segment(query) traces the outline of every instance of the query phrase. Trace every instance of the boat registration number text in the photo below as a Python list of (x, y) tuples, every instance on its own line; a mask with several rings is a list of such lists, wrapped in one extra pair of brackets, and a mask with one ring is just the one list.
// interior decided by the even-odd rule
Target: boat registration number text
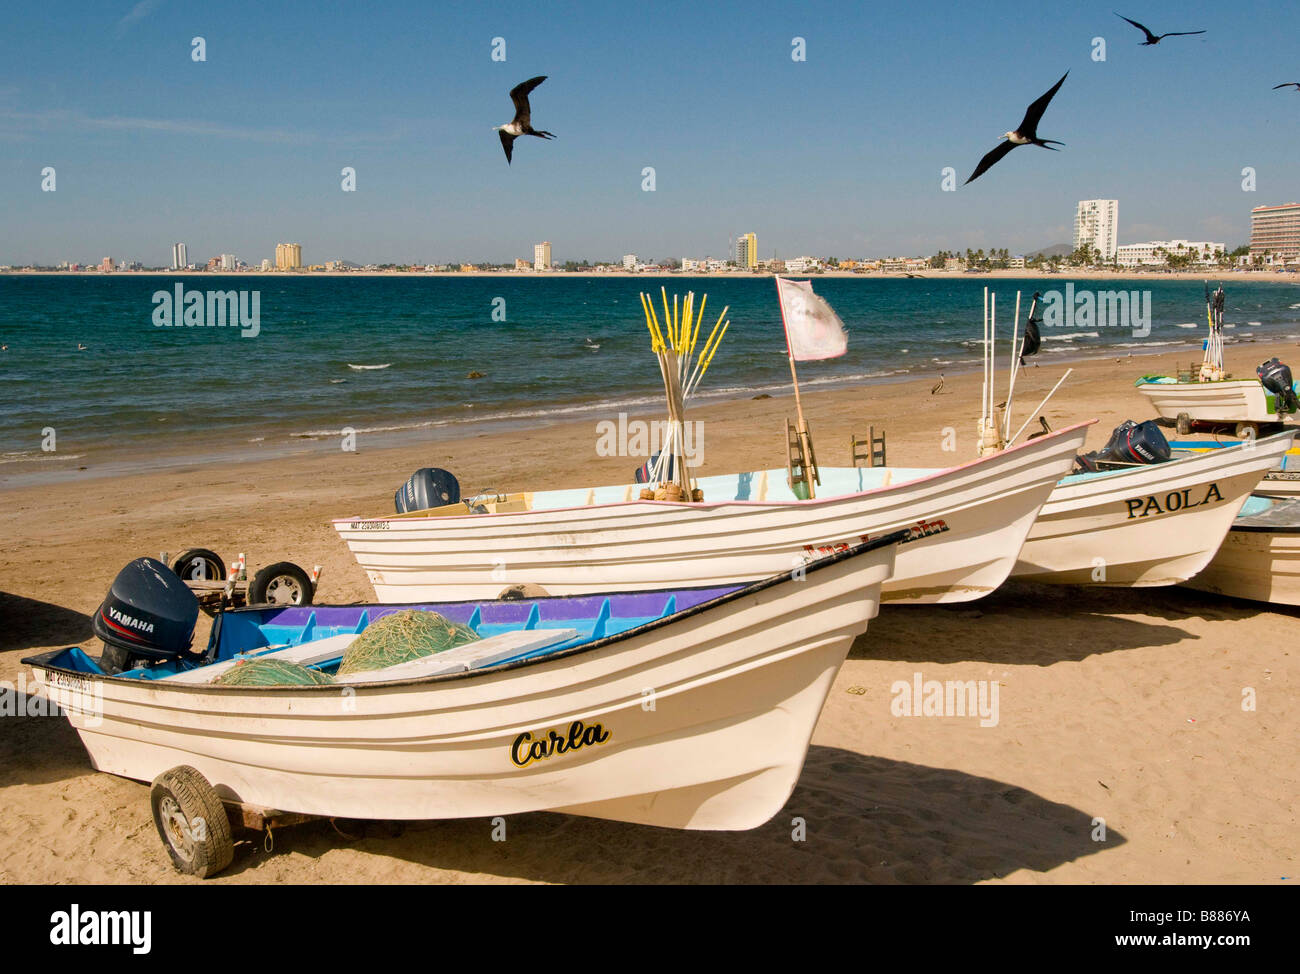
[(386, 520), (371, 520), (369, 521), (355, 521), (350, 523), (350, 529), (363, 531), (372, 530), (390, 530), (390, 522)]
[[(910, 527), (908, 536), (900, 543), (906, 543), (950, 530), (946, 522), (942, 519), (919, 520)], [(851, 542), (836, 542), (838, 543), (815, 545), (804, 545), (803, 549), (807, 554), (820, 557), (848, 550), (851, 546)], [(881, 535), (864, 534), (859, 536), (860, 543), (866, 543)]]
[(1187, 488), (1162, 495), (1151, 495), (1124, 500), (1127, 509), (1127, 519), (1145, 518), (1149, 516), (1175, 512), (1224, 500), (1216, 483), (1211, 483), (1202, 497), (1199, 488)]

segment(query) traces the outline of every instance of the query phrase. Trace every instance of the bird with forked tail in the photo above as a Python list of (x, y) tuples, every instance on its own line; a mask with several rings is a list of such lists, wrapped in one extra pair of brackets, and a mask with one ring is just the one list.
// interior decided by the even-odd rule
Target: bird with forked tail
[(993, 166), (1017, 146), (1031, 144), (1057, 151), (1054, 146), (1065, 144), (1059, 141), (1040, 139), (1037, 134), (1037, 127), (1048, 105), (1061, 86), (1068, 75), (1068, 70), (1057, 83), (1029, 106), (1022, 121), (1016, 129), (1005, 133), (1002, 137), (1004, 141), (984, 156), (965, 184), (969, 184)]
[(498, 133), (509, 165), (512, 160), (513, 144), (516, 138), (523, 135), (529, 135), (547, 139), (555, 138), (554, 134), (544, 130), (535, 130), (531, 125), (531, 113), (528, 95), (545, 80), (548, 76), (538, 76), (521, 83), (511, 90), (510, 95), (516, 110), (514, 118), (509, 124), (493, 127)]
[(1164, 34), (1156, 35), (1143, 25), (1126, 17), (1124, 17), (1116, 12), (1116, 15), (1144, 33), (1146, 38), (1139, 46), (1153, 46), (1159, 43), (1163, 39), (1170, 36), (1189, 36), (1207, 33), (1203, 30), (1184, 32), (1169, 32)]

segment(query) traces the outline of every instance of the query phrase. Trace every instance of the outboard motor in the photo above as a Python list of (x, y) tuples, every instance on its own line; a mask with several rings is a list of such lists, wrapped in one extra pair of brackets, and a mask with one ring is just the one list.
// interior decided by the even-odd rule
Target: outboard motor
[(1166, 462), (1171, 458), (1171, 451), (1167, 439), (1154, 421), (1135, 422), (1128, 419), (1114, 430), (1109, 440), (1103, 448), (1088, 454), (1080, 454), (1075, 460), (1082, 470), (1091, 472)]
[[(654, 453), (646, 462), (635, 470), (635, 483), (646, 484), (650, 483), (651, 472), (659, 461), (660, 453)], [(674, 479), (674, 458), (669, 456), (661, 479), (670, 481)]]
[(439, 468), (420, 468), (395, 494), (395, 507), (398, 514), (429, 509), (459, 502), (461, 498), (459, 481), (449, 471)]
[(1285, 413), (1296, 412), (1300, 405), (1294, 390), (1292, 372), (1287, 366), (1274, 357), (1257, 367), (1257, 375), (1264, 388), (1276, 397), (1276, 410), (1279, 417)]
[(164, 564), (152, 558), (137, 558), (120, 571), (93, 618), (92, 627), (95, 635), (105, 643), (104, 659), (116, 671), (129, 668), (135, 660), (154, 662), (183, 658), (195, 661), (199, 656), (189, 653), (199, 610), (198, 599), (181, 579)]

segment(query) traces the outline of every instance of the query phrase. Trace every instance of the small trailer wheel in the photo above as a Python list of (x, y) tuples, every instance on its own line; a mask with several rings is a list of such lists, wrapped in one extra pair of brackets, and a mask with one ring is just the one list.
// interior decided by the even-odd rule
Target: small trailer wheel
[(226, 568), (219, 555), (209, 549), (189, 549), (179, 556), (172, 564), (172, 570), (184, 581), (223, 581), (226, 577)]
[(1185, 413), (1179, 413), (1176, 419), (1176, 431), (1178, 435), (1183, 436), (1189, 435), (1191, 431), (1191, 420), (1189, 414)]
[(229, 865), (233, 858), (233, 845), (229, 820), (224, 805), (216, 792), (197, 770), (189, 766), (178, 766), (163, 773), (153, 782), (150, 794), (154, 823), (178, 873), (204, 878), (214, 875)]
[(1235, 426), (1235, 437), (1242, 440), (1255, 439), (1258, 435), (1259, 431), (1259, 427), (1256, 423), (1250, 422), (1240, 422)]
[(314, 593), (310, 577), (301, 567), (289, 562), (282, 562), (265, 567), (257, 572), (248, 588), (246, 601), (250, 605), (270, 604), (283, 605), (311, 605)]

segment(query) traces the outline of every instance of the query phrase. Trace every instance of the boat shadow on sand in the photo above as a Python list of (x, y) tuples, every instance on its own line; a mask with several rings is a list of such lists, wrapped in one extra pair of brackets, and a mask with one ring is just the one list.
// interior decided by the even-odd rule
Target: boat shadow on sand
[(1171, 623), (1190, 620), (1231, 621), (1246, 619), (1280, 608), (1175, 587), (1129, 588), (1058, 586), (1012, 581), (980, 601), (950, 605), (887, 606), (871, 623), (868, 633), (856, 640), (848, 658), (943, 663), (976, 660), (994, 663), (1044, 666), (1110, 652), (1165, 646), (1203, 637)]
[(59, 648), (84, 642), (92, 637), (91, 616), (65, 607), (5, 592), (0, 592), (0, 619), (4, 623), (0, 628), (0, 653), (50, 648)]
[[(552, 813), (509, 816), (505, 841), (492, 841), (493, 821), (483, 819), (394, 823), (336, 823), (344, 832), (360, 836), (352, 842), (321, 821), (279, 832), (275, 855), (318, 858), (346, 848), (419, 866), (474, 875), (559, 883), (970, 883), (1001, 878), (1021, 870), (1042, 873), (1067, 862), (1125, 844), (1125, 837), (1109, 829), (1105, 841), (1093, 841), (1093, 813), (1050, 801), (1022, 788), (954, 770), (928, 767), (814, 745), (796, 789), (784, 808), (767, 824), (748, 832), (697, 832), (648, 827)], [(241, 874), (267, 862), (256, 838), (236, 845), (235, 861), (222, 877), (239, 883)], [(357, 872), (374, 873), (374, 881), (427, 882), (433, 877), (401, 867), (362, 867)], [(805, 823), (806, 838), (794, 840), (799, 818)]]

